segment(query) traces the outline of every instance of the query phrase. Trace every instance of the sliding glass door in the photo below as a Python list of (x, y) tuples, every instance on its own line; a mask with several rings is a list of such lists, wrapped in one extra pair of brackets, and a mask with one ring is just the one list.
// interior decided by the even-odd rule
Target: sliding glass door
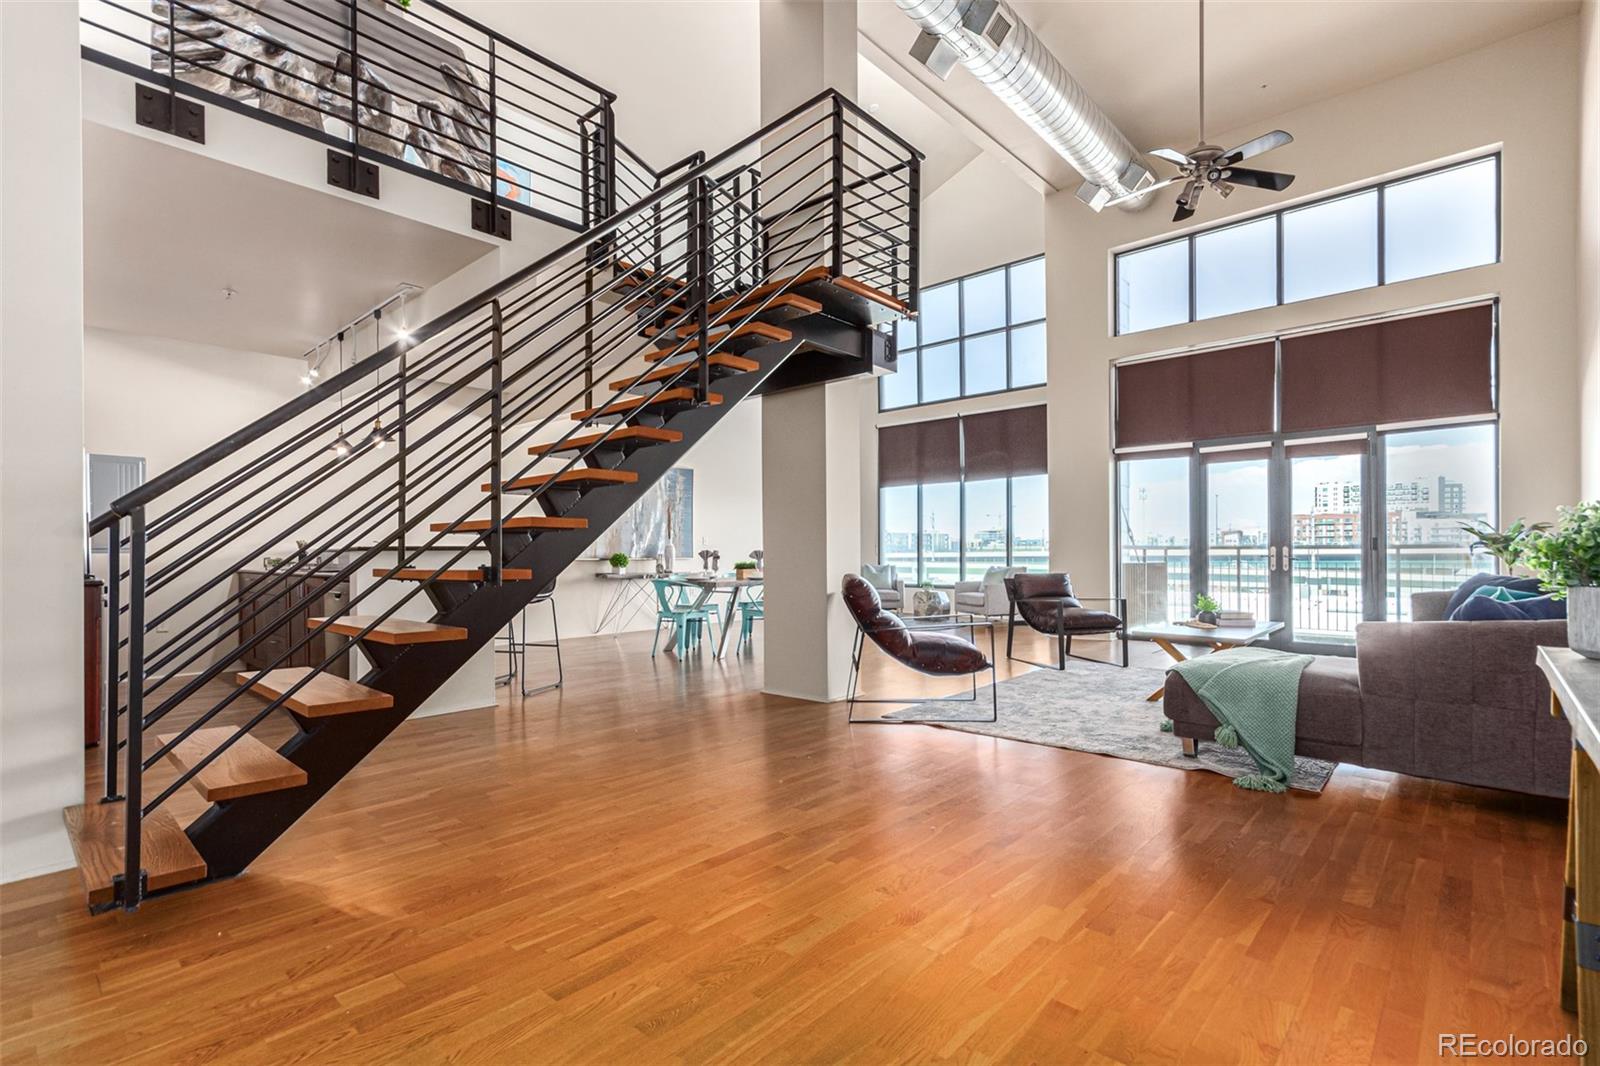
[(1286, 526), (1281, 521), (1276, 575), (1287, 607), (1280, 617), (1286, 622), (1285, 642), (1300, 645), (1353, 645), (1356, 624), (1369, 617), (1367, 576), (1368, 545), (1367, 440), (1364, 436), (1350, 440), (1289, 445), (1283, 450), (1289, 509)]

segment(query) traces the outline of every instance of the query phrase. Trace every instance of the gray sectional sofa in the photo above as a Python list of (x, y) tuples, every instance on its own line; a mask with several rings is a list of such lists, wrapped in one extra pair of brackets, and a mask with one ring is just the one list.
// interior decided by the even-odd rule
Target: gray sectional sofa
[[(1413, 622), (1364, 622), (1356, 628), (1356, 658), (1317, 656), (1301, 677), (1297, 727), (1297, 754), (1420, 776), (1546, 796), (1567, 796), (1571, 739), (1568, 724), (1550, 715), (1549, 687), (1535, 664), (1535, 649), (1541, 645), (1566, 646), (1566, 621), (1439, 621), (1448, 593), (1425, 593), (1413, 598)], [(1217, 722), (1205, 705), (1177, 675), (1168, 675), (1163, 709), (1188, 752), (1198, 742), (1213, 741)]]

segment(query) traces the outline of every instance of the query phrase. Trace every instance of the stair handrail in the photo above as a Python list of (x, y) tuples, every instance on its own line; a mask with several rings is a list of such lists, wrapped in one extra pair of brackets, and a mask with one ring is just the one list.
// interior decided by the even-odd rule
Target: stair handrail
[(107, 530), (114, 519), (130, 517), (134, 509), (166, 493), (354, 383), (397, 360), (404, 351), (437, 336), (566, 257), (616, 233), (622, 226), (718, 169), (740, 153), (782, 129), (824, 101), (833, 100), (922, 160), (925, 155), (838, 91), (830, 88), (813, 96), (759, 130), (691, 168), (666, 185), (524, 267), (489, 286), (412, 331), (408, 339), (396, 340), (220, 441), (113, 501), (106, 511), (89, 521), (89, 535)]

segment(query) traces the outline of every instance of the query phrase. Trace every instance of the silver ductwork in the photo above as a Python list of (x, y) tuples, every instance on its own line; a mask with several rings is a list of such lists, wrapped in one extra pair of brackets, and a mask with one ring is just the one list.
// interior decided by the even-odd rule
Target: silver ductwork
[[(1003, 0), (896, 0), (898, 7), (923, 29), (911, 53), (940, 78), (945, 79), (958, 61), (1006, 103), (1086, 179), (1077, 196), (1098, 211), (1108, 202), (1153, 184), (1154, 176), (1132, 145), (1034, 33)], [(1142, 206), (1143, 197), (1123, 201), (1123, 206)]]

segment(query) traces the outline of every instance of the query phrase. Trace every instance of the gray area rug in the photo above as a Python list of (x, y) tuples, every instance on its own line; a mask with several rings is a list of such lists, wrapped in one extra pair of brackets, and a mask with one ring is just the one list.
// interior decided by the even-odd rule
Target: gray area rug
[[(883, 715), (888, 720), (929, 724), (960, 731), (1111, 756), (1188, 771), (1206, 770), (1232, 778), (1256, 771), (1256, 764), (1244, 750), (1201, 741), (1198, 758), (1182, 757), (1179, 738), (1160, 729), (1164, 716), (1159, 702), (1146, 702), (1146, 697), (1162, 683), (1164, 671), (1069, 661), (1065, 671), (1040, 669), (999, 682), (998, 722), (964, 720), (988, 717), (992, 705), (989, 685), (979, 687), (977, 703), (924, 703)], [(1337, 763), (1296, 756), (1291, 788), (1314, 793), (1323, 791)], [(931, 722), (929, 718), (963, 720)]]

